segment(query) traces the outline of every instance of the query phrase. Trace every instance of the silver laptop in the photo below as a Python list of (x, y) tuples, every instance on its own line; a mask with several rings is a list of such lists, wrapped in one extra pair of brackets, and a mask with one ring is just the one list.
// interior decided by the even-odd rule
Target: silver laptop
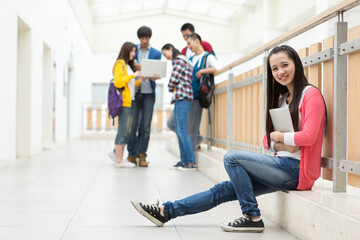
[(289, 108), (278, 108), (274, 109), (270, 109), (269, 111), (274, 129), (275, 131), (284, 132), (294, 132), (294, 130), (290, 113)]
[(159, 75), (160, 77), (161, 78), (166, 77), (167, 62), (166, 61), (147, 59), (143, 59), (141, 63), (141, 76), (146, 77), (152, 77), (155, 75)]

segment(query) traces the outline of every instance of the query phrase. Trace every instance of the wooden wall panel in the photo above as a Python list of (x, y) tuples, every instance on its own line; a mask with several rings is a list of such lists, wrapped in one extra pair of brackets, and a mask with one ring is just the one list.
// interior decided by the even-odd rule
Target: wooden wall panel
[[(247, 85), (249, 86), (244, 87), (246, 96), (245, 99), (245, 123), (245, 143), (251, 143), (252, 127), (252, 116), (251, 112), (252, 104), (251, 106), (252, 96), (251, 98), (252, 90), (252, 85)], [(253, 74), (251, 70), (245, 74), (245, 78), (248, 78), (252, 76)]]
[[(309, 82), (320, 89), (321, 89), (321, 79), (322, 74), (321, 69), (321, 63), (317, 64), (312, 66), (310, 66), (309, 77)], [(320, 43), (315, 43), (317, 44), (312, 44), (310, 47), (310, 55), (312, 55), (314, 54), (322, 51), (322, 44)]]
[[(359, 105), (360, 101), (360, 52), (349, 54), (348, 61), (348, 160), (353, 161), (360, 162), (360, 151), (359, 144), (360, 126), (359, 122), (360, 116), (360, 109)], [(360, 176), (348, 174), (348, 184), (353, 186), (360, 187)], [(360, 26), (354, 28), (349, 30), (349, 41), (355, 39), (360, 38)]]
[[(262, 105), (264, 100), (263, 97), (264, 97), (263, 90), (263, 84), (261, 81), (259, 84), (258, 82), (259, 88), (259, 112), (259, 120), (258, 118), (259, 123), (258, 140), (258, 141), (257, 145), (262, 146), (262, 141), (264, 134), (265, 129), (263, 129), (263, 107), (266, 107)], [(262, 65), (259, 69), (259, 74), (261, 74), (263, 73), (263, 69)]]
[[(309, 48), (305, 48), (301, 49), (297, 51), (299, 56), (301, 59), (306, 57), (309, 56)], [(309, 67), (304, 67), (304, 73), (307, 79), (309, 79)]]
[[(240, 88), (240, 98), (241, 114), (240, 123), (241, 129), (240, 138), (240, 142), (244, 143), (246, 140), (246, 90), (243, 86), (243, 88)], [(241, 75), (241, 80), (243, 80), (246, 78), (246, 74), (244, 73), (242, 74)]]
[[(260, 94), (259, 83), (257, 83), (252, 85), (252, 110), (251, 108), (252, 114), (252, 139), (251, 144), (257, 145), (256, 144), (258, 143), (258, 139), (259, 123), (260, 110), (259, 105), (259, 96)], [(260, 72), (260, 67), (256, 68), (252, 71), (253, 75), (254, 76), (259, 74)]]
[[(322, 81), (323, 94), (326, 105), (327, 111), (327, 123), (325, 137), (323, 143), (323, 156), (331, 158), (333, 157), (333, 105), (334, 97), (333, 99), (334, 93), (334, 61), (330, 60), (323, 63), (323, 83)], [(334, 37), (332, 36), (323, 41), (323, 50), (329, 49), (334, 47)], [(333, 179), (332, 174), (333, 174), (331, 169), (322, 168), (322, 176), (324, 179), (331, 180)]]

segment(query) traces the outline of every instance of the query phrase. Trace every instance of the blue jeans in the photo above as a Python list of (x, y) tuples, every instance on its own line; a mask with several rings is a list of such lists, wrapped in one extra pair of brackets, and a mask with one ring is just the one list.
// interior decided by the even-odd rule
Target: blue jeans
[(140, 154), (138, 153), (146, 154), (150, 137), (151, 123), (153, 113), (153, 109), (155, 101), (155, 95), (151, 94), (146, 94), (136, 93), (135, 97), (134, 112), (133, 120), (127, 148), (129, 153), (129, 156), (136, 157)]
[(187, 100), (176, 100), (175, 103), (174, 114), (175, 124), (175, 128), (178, 140), (180, 152), (181, 160), (181, 162), (186, 163), (190, 163), (195, 164), (195, 159), (194, 152), (192, 144), (192, 142), (188, 133), (188, 117), (189, 111), (192, 105), (192, 102)]
[(131, 126), (133, 116), (132, 115), (132, 107), (125, 107), (123, 106), (118, 116), (118, 127), (117, 134), (115, 140), (115, 145), (122, 145), (127, 144), (129, 137)]
[[(201, 121), (202, 111), (202, 107), (201, 107), (198, 99), (193, 101), (188, 115), (188, 131), (193, 147), (194, 150), (198, 144), (201, 143), (202, 139), (203, 139), (200, 135), (199, 130)], [(174, 111), (172, 111), (168, 119), (167, 124), (168, 128), (173, 131), (176, 132), (175, 125)]]
[(165, 221), (181, 216), (206, 211), (218, 205), (229, 201), (238, 200), (240, 204), (243, 213), (255, 217), (261, 215), (255, 197), (264, 194), (282, 190), (289, 190), (296, 189), (298, 184), (299, 166), (300, 161), (292, 158), (276, 157), (250, 152), (238, 150), (233, 150), (224, 155), (224, 162), (225, 168), (231, 181), (225, 181), (218, 184), (208, 190), (174, 202), (168, 202), (164, 203), (164, 209)]

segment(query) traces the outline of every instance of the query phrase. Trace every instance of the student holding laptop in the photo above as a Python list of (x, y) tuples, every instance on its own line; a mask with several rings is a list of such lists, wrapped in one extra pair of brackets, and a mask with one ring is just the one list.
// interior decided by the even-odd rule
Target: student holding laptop
[[(224, 157), (224, 164), (230, 180), (218, 184), (209, 190), (173, 202), (169, 201), (162, 204), (144, 204), (132, 199), (132, 204), (137, 210), (154, 223), (159, 226), (176, 217), (206, 211), (222, 203), (235, 200), (239, 201), (244, 216), (221, 225), (222, 229), (226, 231), (247, 232), (261, 232), (265, 229), (256, 200), (256, 196), (281, 190), (310, 190), (316, 179), (320, 176), (321, 162), (321, 154), (324, 130), (326, 119), (326, 107), (321, 92), (315, 87), (310, 85), (306, 79), (301, 61), (296, 51), (289, 46), (283, 45), (273, 49), (270, 53), (267, 62), (267, 101), (266, 134), (263, 142), (264, 148), (275, 152), (274, 156), (239, 150), (229, 151)], [(294, 132), (284, 132), (274, 131), (273, 124), (269, 112), (271, 108), (289, 108), (292, 120)]]

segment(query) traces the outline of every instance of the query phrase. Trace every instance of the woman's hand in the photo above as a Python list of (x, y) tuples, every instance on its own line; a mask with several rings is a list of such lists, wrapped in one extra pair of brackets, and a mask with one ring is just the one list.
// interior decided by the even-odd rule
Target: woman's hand
[(145, 78), (143, 77), (138, 77), (138, 82), (139, 80), (140, 84), (145, 81)]
[(141, 76), (141, 72), (139, 71), (137, 71), (134, 73), (134, 77), (140, 77)]
[(292, 153), (294, 153), (302, 149), (301, 148), (300, 146), (292, 146), (286, 145), (283, 143), (275, 143), (274, 145), (274, 149), (276, 152), (281, 151), (286, 151)]
[(154, 82), (155, 81), (158, 79), (160, 79), (160, 76), (156, 74), (155, 75), (154, 74), (152, 78), (149, 79)]
[(287, 151), (291, 153), (295, 153), (299, 151), (300, 149), (301, 151), (301, 147), (299, 146), (293, 146), (285, 145), (287, 149)]
[(275, 142), (280, 143), (284, 143), (284, 133), (282, 133), (278, 131), (273, 131), (275, 132), (271, 132), (270, 135), (270, 139)]

